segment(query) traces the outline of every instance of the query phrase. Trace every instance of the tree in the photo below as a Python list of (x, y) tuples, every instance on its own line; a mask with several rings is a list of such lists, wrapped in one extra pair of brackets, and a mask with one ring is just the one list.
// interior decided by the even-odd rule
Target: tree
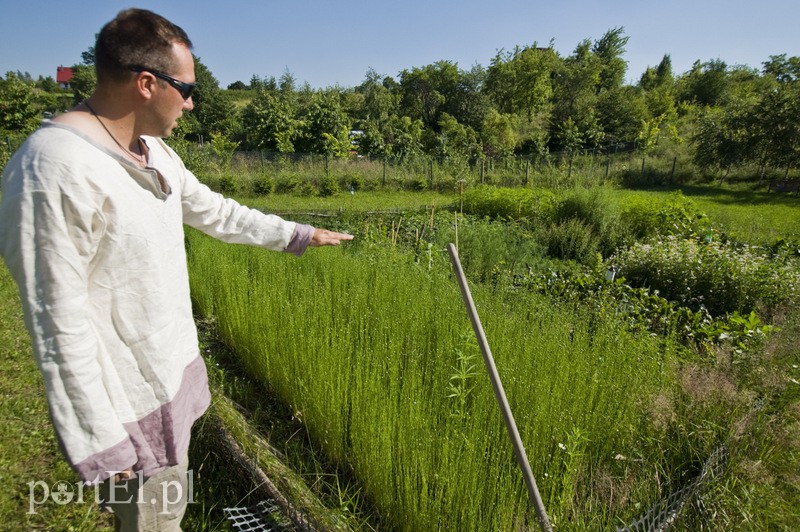
[(656, 146), (660, 131), (660, 127), (663, 120), (663, 115), (649, 120), (642, 120), (640, 129), (637, 136), (638, 149), (642, 155), (642, 177), (643, 177), (645, 165), (645, 159), (652, 150)]
[(461, 159), (471, 159), (477, 157), (480, 151), (477, 135), (473, 129), (468, 126), (461, 124), (453, 117), (446, 113), (442, 113), (439, 125), (439, 136), (440, 142), (437, 150), (440, 155), (445, 157)]
[(422, 137), (424, 126), (421, 120), (415, 120), (405, 116), (394, 116), (391, 120), (389, 131), (390, 135), (387, 140), (388, 153), (398, 160), (407, 160), (412, 159), (418, 156), (422, 153)]
[(556, 137), (561, 147), (565, 150), (571, 153), (577, 150), (582, 146), (583, 140), (580, 130), (571, 117), (564, 122), (558, 125), (556, 129)]
[(571, 143), (574, 136), (569, 135), (565, 138), (563, 129), (569, 120), (569, 128), (577, 128), (579, 138), (596, 144), (602, 140), (602, 130), (599, 126), (595, 110), (602, 66), (599, 59), (591, 50), (590, 40), (584, 40), (576, 48), (573, 54), (560, 63), (554, 77), (554, 102), (551, 120), (551, 134), (555, 149), (576, 149), (572, 144), (560, 144), (561, 140), (569, 138)]
[(293, 105), (289, 99), (283, 98), (281, 94), (261, 90), (242, 112), (242, 123), (246, 146), (251, 149), (265, 150), (283, 153), (290, 153), (294, 151), (294, 141), (297, 135), (298, 123)]
[(681, 89), (681, 99), (685, 101), (694, 101), (703, 105), (715, 105), (721, 102), (726, 94), (726, 90), (728, 83), (728, 67), (724, 61), (717, 59), (705, 63), (695, 62), (691, 70), (680, 80)]
[[(629, 141), (637, 136), (641, 122), (647, 118), (648, 112), (642, 92), (635, 87), (623, 86), (601, 92), (597, 98), (595, 108), (597, 122), (603, 133), (602, 141), (607, 144), (615, 144)], [(596, 142), (592, 147), (598, 146), (600, 142)]]
[(349, 153), (351, 145), (349, 136), (350, 126), (350, 119), (343, 110), (341, 104), (339, 94), (336, 90), (327, 90), (314, 93), (308, 106), (300, 111), (301, 122), (296, 143), (298, 150), (302, 152), (326, 154), (338, 157), (346, 157)]
[(295, 77), (288, 68), (286, 68), (280, 78), (278, 84), (278, 88), (282, 93), (287, 94), (293, 93), (296, 89), (296, 79)]
[(42, 77), (44, 76), (40, 76), (36, 82), (36, 86), (44, 92), (53, 93), (59, 92), (60, 88), (57, 82), (53, 78), (52, 76)]
[(70, 82), (70, 86), (73, 92), (73, 104), (77, 105), (84, 100), (90, 97), (94, 91), (97, 83), (95, 70), (93, 66), (81, 65), (72, 65), (73, 77)]
[(797, 167), (800, 162), (800, 109), (800, 81), (781, 82), (776, 89), (767, 91), (757, 105), (753, 106), (747, 132), (759, 133), (758, 137), (750, 139), (750, 143), (754, 148), (762, 147), (763, 164), (786, 168), (787, 174), (790, 167)]
[(508, 114), (525, 114), (530, 121), (534, 113), (538, 112), (552, 98), (553, 90), (551, 81), (554, 69), (558, 62), (558, 57), (552, 48), (538, 48), (535, 43), (532, 47), (518, 48), (509, 53), (498, 52), (487, 71), (486, 80), (486, 91), (491, 97), (500, 112)]
[(639, 86), (644, 92), (644, 98), (650, 117), (664, 116), (667, 121), (673, 120), (677, 116), (675, 80), (672, 72), (671, 61), (669, 55), (665, 55), (661, 62), (656, 69), (648, 68), (641, 78)]
[(221, 133), (227, 136), (233, 136), (237, 134), (240, 126), (233, 102), (230, 95), (220, 90), (219, 83), (208, 68), (203, 64), (199, 57), (195, 57), (195, 73), (197, 86), (192, 97), (194, 109), (191, 114), (196, 121), (196, 126), (187, 132), (192, 139), (202, 136), (209, 139), (211, 133)]
[(693, 158), (696, 164), (705, 170), (719, 170), (724, 171), (726, 175), (732, 168), (740, 165), (748, 160), (750, 140), (745, 132), (748, 121), (747, 107), (732, 102), (725, 107), (710, 106), (704, 109), (698, 121), (696, 130), (692, 140), (695, 147)]
[(446, 112), (445, 103), (454, 96), (459, 83), (459, 72), (455, 63), (448, 61), (440, 61), (425, 67), (402, 71), (400, 76), (401, 106), (401, 112), (409, 117), (421, 119), (425, 126), (434, 130), (438, 130), (441, 113)]
[(23, 82), (15, 73), (7, 72), (5, 79), (0, 78), (0, 132), (14, 132), (23, 135), (27, 135), (36, 129), (42, 117), (42, 109), (37, 103), (33, 85)]
[(504, 157), (513, 155), (515, 149), (519, 139), (518, 137), (515, 117), (514, 115), (502, 114), (492, 108), (487, 114), (484, 121), (481, 134), (481, 139), (483, 147), (483, 153), (491, 157)]
[(658, 66), (656, 68), (648, 67), (642, 75), (639, 82), (639, 87), (646, 91), (651, 91), (663, 87), (672, 87), (674, 84), (674, 77), (672, 69), (671, 58), (669, 54), (665, 54)]
[(477, 131), (481, 128), (486, 113), (493, 107), (489, 96), (483, 90), (487, 73), (480, 64), (476, 64), (468, 71), (458, 70), (458, 81), (454, 93), (450, 95), (444, 105), (443, 110), (456, 118), (459, 122), (468, 126)]
[(598, 59), (601, 66), (599, 76), (598, 91), (603, 90), (611, 90), (622, 86), (627, 68), (627, 63), (622, 57), (625, 51), (625, 46), (630, 38), (624, 35), (624, 27), (619, 27), (607, 31), (599, 40), (595, 41), (592, 51)]
[(375, 123), (379, 128), (388, 123), (390, 117), (397, 112), (398, 102), (398, 96), (390, 91), (384, 84), (380, 75), (372, 69), (369, 69), (366, 74), (365, 79), (355, 90), (364, 96), (361, 119), (370, 122)]
[(228, 90), (247, 90), (249, 87), (243, 82), (238, 80), (226, 86)]
[[(87, 50), (81, 53), (82, 64), (86, 66), (95, 66), (95, 45), (90, 45)], [(95, 43), (96, 41), (99, 34), (95, 34)]]
[(800, 81), (800, 57), (794, 56), (787, 58), (785, 54), (769, 56), (769, 60), (763, 63), (763, 74), (772, 76), (780, 83)]

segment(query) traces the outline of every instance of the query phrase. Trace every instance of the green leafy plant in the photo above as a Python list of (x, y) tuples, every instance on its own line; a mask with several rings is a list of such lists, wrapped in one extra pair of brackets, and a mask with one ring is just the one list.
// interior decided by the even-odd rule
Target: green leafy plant
[(472, 334), (462, 334), (462, 345), (455, 348), (456, 362), (449, 380), (447, 397), (452, 400), (451, 415), (463, 419), (469, 415), (469, 403), (475, 386), (474, 379), (476, 375), (480, 356), (478, 346)]
[(715, 315), (723, 315), (727, 313), (751, 311), (761, 304), (771, 308), (780, 303), (797, 297), (800, 286), (800, 271), (794, 261), (786, 260), (780, 261), (757, 247), (723, 243), (719, 242), (669, 236), (644, 243), (637, 243), (619, 252), (613, 259), (621, 274), (632, 284), (657, 290), (665, 297), (695, 310), (703, 306)]

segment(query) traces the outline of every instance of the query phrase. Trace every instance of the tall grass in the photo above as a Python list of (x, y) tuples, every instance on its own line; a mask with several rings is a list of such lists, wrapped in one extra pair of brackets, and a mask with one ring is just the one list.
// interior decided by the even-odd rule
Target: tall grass
[[(257, 249), (223, 245), (193, 231), (188, 236), (192, 289), (199, 310), (215, 317), (225, 339), (239, 353), (248, 369), (284, 399), (333, 458), (354, 472), (390, 529), (505, 530), (534, 526), (535, 519), (485, 371), (470, 336), (470, 326), (456, 286), (445, 267), (419, 265), (396, 251), (363, 247), (312, 250), (300, 259)], [(494, 293), (477, 285), (473, 294), (534, 471), (553, 522), (563, 529), (604, 529), (637, 513), (634, 503), (650, 504), (659, 488), (643, 478), (652, 471), (653, 463), (615, 460), (614, 456), (636, 456), (644, 447), (638, 430), (646, 400), (665, 377), (655, 339), (631, 335), (612, 319), (601, 314), (579, 315), (532, 295)], [(599, 471), (606, 482), (595, 483)]]

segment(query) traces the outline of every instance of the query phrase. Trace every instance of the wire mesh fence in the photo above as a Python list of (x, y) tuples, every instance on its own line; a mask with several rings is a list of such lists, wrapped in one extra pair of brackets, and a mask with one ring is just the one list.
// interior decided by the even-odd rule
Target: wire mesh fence
[(209, 144), (199, 145), (182, 143), (176, 150), (190, 169), (208, 184), (224, 193), (262, 194), (292, 192), (308, 195), (330, 195), (332, 186), (333, 192), (364, 189), (436, 190), (442, 192), (457, 192), (461, 186), (492, 185), (496, 186), (545, 188), (556, 190), (579, 186), (590, 187), (608, 182), (642, 185), (686, 183), (698, 173), (687, 153), (642, 154), (632, 142), (600, 149), (488, 158), (447, 157), (422, 155), (400, 159), (353, 155), (343, 158), (329, 157), (323, 154), (238, 151), (223, 157), (217, 156)]
[(232, 529), (236, 532), (280, 532), (292, 530), (291, 526), (279, 523), (273, 516), (279, 513), (281, 509), (272, 501), (269, 500), (265, 501), (261, 501), (254, 506), (241, 508), (224, 508), (223, 510)]
[(705, 502), (706, 487), (710, 481), (721, 477), (727, 462), (728, 453), (725, 445), (719, 445), (706, 460), (700, 473), (692, 482), (673, 492), (653, 505), (643, 516), (623, 528), (617, 528), (617, 532), (665, 532), (680, 522), (683, 512), (692, 506), (703, 519), (710, 522)]

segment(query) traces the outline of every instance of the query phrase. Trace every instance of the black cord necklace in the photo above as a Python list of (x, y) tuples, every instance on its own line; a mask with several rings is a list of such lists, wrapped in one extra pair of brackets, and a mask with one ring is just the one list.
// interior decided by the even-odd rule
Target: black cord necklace
[(143, 167), (147, 167), (147, 163), (143, 153), (138, 156), (122, 145), (115, 137), (106, 126), (95, 111), (85, 99), (83, 103), (97, 120), (105, 131), (110, 136), (117, 146), (132, 157), (137, 164)]

